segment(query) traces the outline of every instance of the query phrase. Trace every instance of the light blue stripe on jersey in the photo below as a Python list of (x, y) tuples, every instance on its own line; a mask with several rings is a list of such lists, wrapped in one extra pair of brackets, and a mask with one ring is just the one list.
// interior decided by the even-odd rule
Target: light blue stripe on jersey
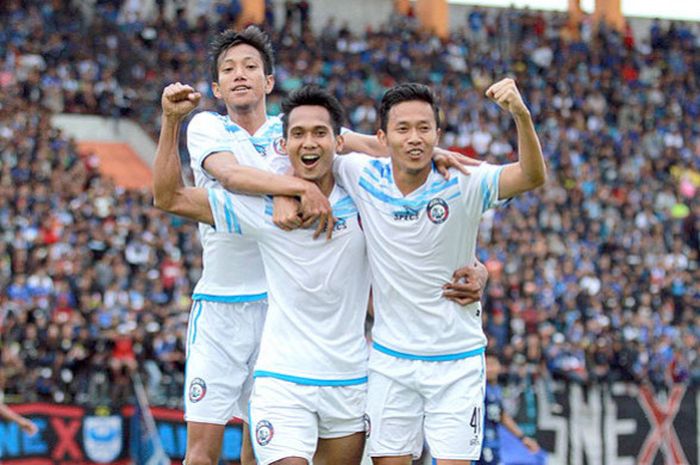
[(235, 213), (233, 204), (229, 193), (225, 193), (224, 197), (225, 207), (225, 212), (226, 220), (229, 232), (232, 232), (232, 225), (233, 227), (233, 231), (238, 234), (241, 234), (241, 230)]
[(198, 293), (192, 294), (192, 300), (197, 301), (206, 301), (224, 303), (239, 303), (252, 302), (262, 300), (268, 297), (267, 293), (263, 293), (247, 295), (214, 295)]
[(208, 195), (210, 206), (210, 208), (212, 212), (212, 215), (215, 219), (216, 217), (219, 209), (217, 196), (214, 190), (215, 189), (208, 189)]
[[(191, 351), (189, 345), (191, 334), (193, 330), (194, 324), (192, 320), (189, 321), (193, 324), (188, 323), (187, 334), (186, 351), (185, 374), (185, 382), (187, 379), (188, 368), (189, 362), (189, 358)], [(183, 385), (183, 399), (187, 399), (187, 384), (186, 381)], [(198, 305), (201, 311), (201, 302), (194, 304), (192, 311), (194, 313)], [(184, 409), (186, 415), (187, 407), (187, 402), (184, 402)]]
[(410, 354), (393, 350), (381, 345), (376, 342), (373, 342), (373, 348), (385, 354), (400, 358), (412, 360), (431, 361), (446, 361), (457, 360), (480, 355), (485, 352), (485, 347), (464, 352), (459, 353), (431, 356)]
[(378, 174), (373, 170), (368, 167), (363, 168), (363, 173), (367, 175), (371, 180), (378, 183), (381, 182), (381, 181)]
[(336, 218), (345, 219), (357, 215), (358, 210), (355, 204), (350, 197), (351, 196), (346, 196), (337, 202), (332, 206), (333, 214)]
[(419, 194), (415, 200), (394, 197), (384, 192), (365, 178), (361, 177), (358, 184), (368, 193), (379, 200), (391, 205), (418, 210), (422, 209), (434, 196), (441, 193), (451, 187), (457, 185), (458, 181), (457, 177), (453, 177), (450, 181), (435, 183), (427, 190)]
[[(249, 399), (248, 404), (248, 420), (250, 440), (252, 445), (256, 443), (255, 435), (255, 431), (252, 425), (251, 405), (251, 401)], [(252, 446), (253, 452), (257, 464), (262, 463), (254, 446)]]
[(265, 212), (264, 210), (265, 215), (269, 216), (273, 216), (273, 200), (271, 197), (267, 196), (265, 198)]
[(494, 196), (494, 191), (490, 188), (494, 187), (497, 191), (500, 177), (503, 168), (502, 166), (493, 171), (492, 176), (484, 176), (481, 181), (481, 187), (483, 196), (482, 209), (482, 213), (489, 209), (499, 199), (495, 198), (491, 198)]
[(337, 380), (327, 380), (301, 377), (291, 376), (269, 371), (257, 370), (254, 373), (254, 378), (263, 377), (269, 377), (301, 385), (318, 386), (345, 386), (362, 384), (367, 383), (368, 377), (364, 377), (351, 379)]
[(376, 174), (380, 177), (388, 180), (392, 180), (391, 171), (391, 166), (390, 162), (384, 162), (375, 159), (370, 161), (370, 166), (377, 172)]

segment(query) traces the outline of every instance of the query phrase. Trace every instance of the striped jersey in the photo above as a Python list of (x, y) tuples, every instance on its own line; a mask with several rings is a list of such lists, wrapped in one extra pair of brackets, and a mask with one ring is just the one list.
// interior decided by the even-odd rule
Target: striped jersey
[[(234, 153), (239, 164), (282, 174), (288, 166), (288, 158), (283, 155), (280, 144), (282, 133), (282, 121), (278, 116), (269, 117), (260, 129), (252, 136), (228, 117), (214, 112), (200, 112), (193, 117), (187, 128), (187, 144), (196, 186), (208, 188), (223, 188), (203, 167), (204, 160), (213, 153), (225, 151)], [(199, 228), (203, 249), (203, 275), (194, 290), (193, 300), (200, 299), (227, 302), (240, 302), (260, 300), (266, 297), (267, 287), (264, 270), (258, 247), (255, 241), (249, 237), (219, 233), (209, 225), (199, 223)]]
[(332, 239), (328, 242), (325, 238), (313, 239), (313, 229), (302, 229), (286, 232), (272, 224), (272, 201), (270, 197), (253, 197), (232, 194), (219, 189), (209, 189), (209, 198), (216, 229), (220, 234), (231, 234), (258, 242), (268, 279), (269, 289), (269, 303), (254, 377), (273, 377), (301, 384), (324, 385), (344, 385), (366, 383), (367, 344), (364, 335), (364, 324), (370, 284), (364, 237), (359, 224), (357, 210), (352, 200), (337, 184), (329, 197), (337, 221)]
[(442, 286), (451, 280), (454, 270), (474, 262), (478, 229), (481, 216), (486, 210), (499, 204), (498, 183), (502, 167), (484, 163), (478, 167), (470, 167), (471, 174), (467, 176), (453, 169), (448, 182), (433, 168), (424, 184), (405, 197), (394, 183), (391, 158), (378, 159), (359, 154), (349, 154), (335, 158), (333, 168), (336, 179), (354, 200), (359, 211), (367, 243), (368, 257), (371, 271), (375, 317), (373, 332), (373, 348), (394, 356), (422, 360), (448, 360), (462, 358), (482, 353), (487, 340), (482, 329), (480, 302), (463, 306), (442, 297)]

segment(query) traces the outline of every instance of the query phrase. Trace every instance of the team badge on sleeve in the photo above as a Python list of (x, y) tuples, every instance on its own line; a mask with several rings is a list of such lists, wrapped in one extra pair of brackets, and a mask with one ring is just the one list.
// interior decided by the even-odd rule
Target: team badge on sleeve
[(427, 208), (427, 214), (430, 221), (436, 224), (442, 224), (448, 219), (449, 215), (449, 207), (446, 201), (440, 198), (434, 198), (428, 203)]
[(271, 423), (267, 420), (262, 420), (257, 423), (255, 433), (257, 443), (261, 446), (266, 446), (270, 442), (274, 435), (274, 429)]
[(273, 147), (275, 151), (278, 155), (284, 156), (288, 155), (287, 154), (282, 145), (282, 137), (276, 139), (273, 143)]
[(189, 388), (188, 394), (191, 402), (196, 403), (200, 401), (205, 397), (207, 389), (206, 384), (201, 378), (194, 378), (191, 382)]

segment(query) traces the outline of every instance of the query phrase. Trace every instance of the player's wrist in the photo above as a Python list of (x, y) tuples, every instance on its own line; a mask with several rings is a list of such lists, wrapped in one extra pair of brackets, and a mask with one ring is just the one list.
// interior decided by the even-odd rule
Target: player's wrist
[(517, 108), (512, 111), (512, 115), (515, 120), (516, 118), (516, 121), (527, 121), (531, 119), (531, 114), (527, 107), (523, 106), (522, 108)]

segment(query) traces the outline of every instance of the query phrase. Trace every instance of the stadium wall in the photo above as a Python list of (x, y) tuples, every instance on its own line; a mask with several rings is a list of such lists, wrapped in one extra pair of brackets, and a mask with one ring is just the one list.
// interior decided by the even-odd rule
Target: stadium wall
[(526, 432), (534, 433), (535, 428), (538, 441), (549, 453), (548, 465), (652, 465), (671, 464), (675, 465), (700, 463), (700, 392), (697, 388), (689, 389), (682, 385), (676, 385), (667, 392), (654, 392), (650, 387), (630, 384), (596, 385), (586, 387), (576, 384), (555, 384), (548, 387), (540, 381), (529, 395), (526, 389), (521, 399), (521, 407), (516, 418)]
[[(548, 465), (623, 465), (698, 464), (700, 460), (700, 390), (677, 385), (667, 392), (655, 393), (646, 387), (622, 383), (611, 386), (594, 385), (586, 388), (579, 385), (549, 384), (539, 382), (519, 390), (515, 403), (515, 417), (525, 433), (533, 435), (548, 453)], [(106, 463), (128, 464), (130, 452), (130, 425), (133, 421), (135, 409), (129, 406), (117, 411), (109, 411), (106, 407), (90, 409), (84, 407), (49, 404), (12, 405), (13, 410), (34, 420), (39, 427), (39, 433), (33, 437), (26, 436), (14, 423), (0, 422), (0, 455), (3, 465), (54, 465)], [(152, 411), (163, 448), (174, 464), (180, 463), (184, 455), (186, 440), (186, 428), (181, 411), (155, 407)], [(228, 424), (224, 438), (223, 456), (225, 460), (238, 461), (241, 437), (240, 424)], [(504, 465), (528, 463), (524, 455), (503, 450)]]
[(57, 114), (52, 116), (51, 122), (53, 126), (61, 129), (63, 133), (79, 141), (84, 140), (104, 142), (117, 142), (126, 143), (140, 155), (138, 156), (152, 168), (155, 157), (156, 145), (152, 138), (137, 123), (125, 118), (110, 118), (90, 115), (70, 114)]
[[(320, 32), (330, 17), (335, 17), (337, 26), (347, 23), (349, 28), (356, 33), (360, 33), (366, 30), (368, 26), (376, 29), (382, 24), (388, 21), (393, 12), (394, 0), (354, 0), (350, 3), (345, 0), (308, 0), (311, 6), (311, 24), (316, 32)], [(467, 16), (473, 9), (478, 7), (488, 10), (498, 10), (492, 7), (487, 8), (479, 6), (476, 0), (475, 5), (455, 4), (449, 4), (449, 27), (451, 31), (457, 30), (467, 26)], [(636, 41), (648, 40), (650, 26), (653, 20), (649, 18), (625, 18), (630, 22)], [(271, 0), (275, 12), (276, 26), (280, 27), (284, 19), (285, 14), (284, 9), (285, 0)], [(665, 27), (671, 21), (662, 19), (661, 23)], [(549, 11), (545, 14), (552, 14), (556, 12)]]

